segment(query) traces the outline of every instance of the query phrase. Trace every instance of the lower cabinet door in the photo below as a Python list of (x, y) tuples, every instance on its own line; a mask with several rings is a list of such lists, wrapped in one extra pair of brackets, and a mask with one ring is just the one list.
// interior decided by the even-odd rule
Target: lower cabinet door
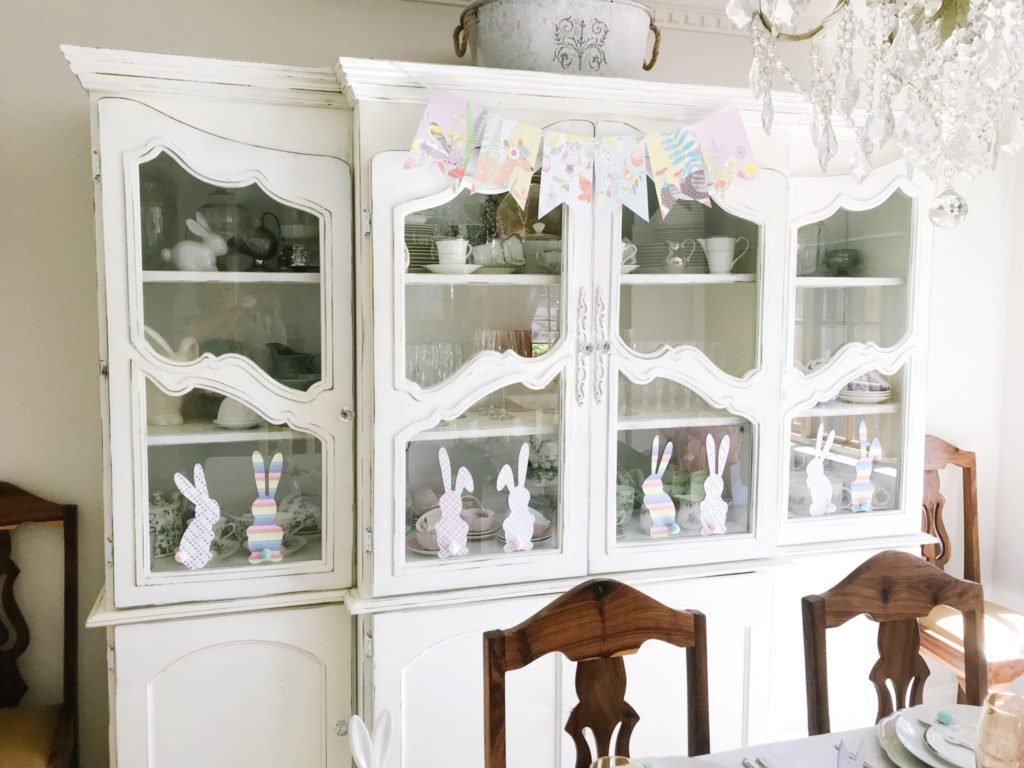
[(115, 654), (115, 736), (117, 764), (123, 768), (224, 768), (231, 765), (252, 768), (349, 768), (349, 744), (342, 727), (350, 715), (351, 621), (343, 606), (333, 605), (118, 626), (114, 630)]
[[(373, 639), (367, 683), (374, 699), (363, 706), (377, 713), (389, 708), (395, 725), (387, 768), (444, 768), (483, 765), (483, 631), (514, 626), (553, 600), (553, 595), (364, 616), (365, 628)], [(672, 607), (697, 609), (707, 613), (712, 750), (730, 749), (765, 738), (765, 724), (750, 717), (766, 711), (768, 651), (771, 611), (771, 577), (761, 573), (640, 585), (642, 590)], [(574, 686), (575, 664), (554, 653), (507, 675), (506, 708), (508, 766), (550, 766), (568, 768), (575, 765), (574, 746), (562, 729), (577, 700)], [(626, 660), (628, 680), (627, 698), (642, 718), (633, 733), (631, 753), (635, 756), (680, 755), (687, 752), (686, 668), (684, 650), (652, 641)]]

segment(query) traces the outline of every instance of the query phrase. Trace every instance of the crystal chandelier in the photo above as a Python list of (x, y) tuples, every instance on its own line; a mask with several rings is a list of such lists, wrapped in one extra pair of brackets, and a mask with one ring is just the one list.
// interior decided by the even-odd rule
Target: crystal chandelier
[[(985, 169), (995, 169), (1000, 151), (1014, 152), (1024, 144), (1024, 0), (837, 0), (834, 9), (806, 30), (809, 0), (729, 0), (726, 13), (737, 26), (750, 28), (754, 57), (750, 74), (751, 91), (762, 101), (762, 123), (768, 133), (773, 121), (771, 83), (777, 69), (793, 89), (805, 97), (812, 108), (811, 133), (823, 171), (839, 149), (832, 121), (845, 119), (856, 137), (849, 169), (858, 182), (869, 174), (871, 155), (891, 141), (900, 149), (911, 173), (916, 170), (942, 182), (945, 191), (937, 197), (928, 213), (936, 226), (959, 224), (967, 215), (967, 201), (953, 188), (956, 177), (972, 178)], [(776, 54), (781, 43), (806, 43), (810, 51), (810, 81), (803, 84)], [(863, 120), (854, 116), (862, 108)]]

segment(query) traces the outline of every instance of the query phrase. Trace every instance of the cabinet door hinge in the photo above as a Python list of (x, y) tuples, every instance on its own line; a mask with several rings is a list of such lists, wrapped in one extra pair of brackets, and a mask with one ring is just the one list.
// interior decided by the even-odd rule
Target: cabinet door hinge
[(112, 643), (108, 643), (106, 651), (108, 672), (115, 672), (115, 647)]
[(373, 649), (373, 639), (372, 632), (368, 629), (364, 630), (363, 649), (364, 656), (368, 659), (372, 657)]
[(366, 209), (362, 209), (361, 213), (362, 231), (363, 236), (366, 237), (371, 236), (372, 216), (370, 211)]
[(109, 376), (109, 366), (106, 360), (100, 360), (100, 373), (101, 377), (106, 378)]
[(368, 554), (373, 553), (373, 536), (372, 529), (368, 528), (364, 530), (364, 552)]
[(101, 154), (97, 151), (93, 151), (92, 156), (92, 166), (94, 182), (99, 182), (101, 178)]

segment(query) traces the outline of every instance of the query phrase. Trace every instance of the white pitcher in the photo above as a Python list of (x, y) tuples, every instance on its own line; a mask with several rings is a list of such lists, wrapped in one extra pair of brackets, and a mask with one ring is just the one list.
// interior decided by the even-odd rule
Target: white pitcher
[[(749, 241), (744, 237), (735, 238), (722, 236), (703, 238), (697, 238), (707, 257), (710, 273), (729, 273), (735, 265), (746, 253), (749, 249)], [(744, 242), (743, 249), (739, 254), (735, 256), (737, 242), (741, 240)]]

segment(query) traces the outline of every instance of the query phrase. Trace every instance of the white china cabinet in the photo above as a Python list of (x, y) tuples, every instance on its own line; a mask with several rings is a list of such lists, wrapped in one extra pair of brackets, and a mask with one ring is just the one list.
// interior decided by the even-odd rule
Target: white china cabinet
[[(100, 291), (107, 527), (107, 583), (88, 622), (109, 632), (112, 758), (124, 766), (342, 765), (349, 759), (344, 725), (351, 713), (351, 620), (341, 600), (352, 583), (353, 388), (351, 116), (331, 72), (65, 47), (64, 53), (90, 95)], [(189, 527), (210, 559), (185, 556)], [(274, 723), (274, 739), (252, 739), (254, 722)], [(198, 490), (179, 490), (178, 472)], [(208, 511), (207, 496), (219, 506), (219, 516)]]

